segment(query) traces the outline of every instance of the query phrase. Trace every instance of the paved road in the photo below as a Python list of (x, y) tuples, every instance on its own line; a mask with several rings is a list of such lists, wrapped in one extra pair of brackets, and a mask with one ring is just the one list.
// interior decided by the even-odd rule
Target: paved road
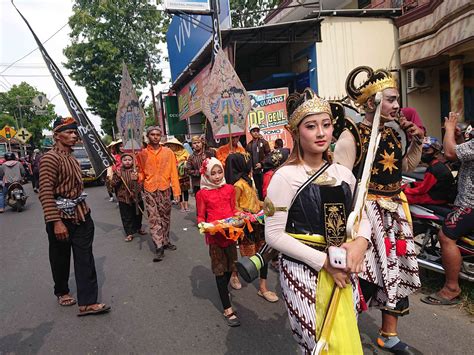
[[(242, 321), (242, 327), (229, 329), (220, 313), (221, 308), (205, 244), (195, 229), (193, 213), (182, 214), (175, 208), (172, 213), (172, 240), (179, 247), (176, 252), (167, 252), (164, 262), (152, 263), (152, 245), (148, 236), (137, 238), (132, 243), (124, 243), (117, 205), (108, 202), (104, 187), (88, 187), (87, 191), (96, 229), (94, 248), (100, 288), (100, 299), (112, 306), (112, 313), (103, 316), (76, 318), (77, 307), (59, 307), (52, 292), (52, 284), (47, 253), (47, 241), (39, 201), (27, 186), (30, 196), (27, 209), (20, 214), (10, 210), (0, 216), (0, 353), (55, 353), (78, 354), (90, 353), (191, 354), (214, 354), (263, 353), (295, 354), (298, 350), (291, 336), (283, 303), (270, 304), (256, 295), (256, 285), (244, 285), (242, 290), (232, 292), (232, 301)], [(422, 304), (416, 294), (412, 299), (412, 314), (401, 322), (400, 331), (404, 339), (415, 347), (421, 354), (472, 354), (474, 334), (473, 320), (454, 307), (438, 308)], [(360, 316), (360, 326), (366, 353), (383, 353), (373, 345), (380, 317), (376, 310)], [(275, 273), (271, 270), (268, 284), (279, 292)], [(70, 287), (75, 293), (75, 281), (72, 273)]]

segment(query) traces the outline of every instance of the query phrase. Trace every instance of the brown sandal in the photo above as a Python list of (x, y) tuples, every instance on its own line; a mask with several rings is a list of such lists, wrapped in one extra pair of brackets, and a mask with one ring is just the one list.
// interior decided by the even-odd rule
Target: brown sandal
[(72, 306), (76, 304), (76, 300), (69, 294), (65, 294), (57, 297), (58, 298), (58, 302), (60, 306), (66, 306), (64, 307), (71, 306)]
[[(100, 314), (108, 312), (111, 308), (112, 307), (105, 305), (107, 304), (92, 304), (94, 305), (90, 305), (84, 306), (83, 310), (79, 309), (79, 314), (78, 312), (77, 316), (83, 316)], [(94, 308), (92, 307), (96, 305), (97, 305), (101, 306), (98, 308)]]

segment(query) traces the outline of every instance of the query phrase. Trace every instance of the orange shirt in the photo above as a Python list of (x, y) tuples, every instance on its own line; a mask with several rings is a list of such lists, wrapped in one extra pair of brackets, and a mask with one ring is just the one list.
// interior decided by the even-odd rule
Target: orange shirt
[(168, 189), (171, 185), (173, 191), (173, 195), (177, 197), (181, 195), (175, 156), (171, 149), (161, 146), (155, 151), (150, 144), (147, 148), (142, 150), (137, 156), (137, 163), (139, 175), (139, 182), (143, 182), (144, 189), (149, 192), (153, 192), (157, 190), (163, 191)]
[[(230, 144), (225, 144), (217, 149), (216, 153), (216, 157), (222, 164), (225, 168), (225, 162), (227, 158), (230, 153)], [(235, 153), (246, 153), (245, 149), (240, 146), (236, 146), (238, 147), (234, 147), (232, 152)]]

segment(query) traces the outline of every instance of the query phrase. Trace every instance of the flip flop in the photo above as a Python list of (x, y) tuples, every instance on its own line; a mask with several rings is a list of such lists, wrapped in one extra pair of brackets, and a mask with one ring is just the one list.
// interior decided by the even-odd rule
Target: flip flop
[(427, 304), (434, 305), (455, 305), (460, 303), (461, 301), (458, 295), (457, 297), (456, 297), (452, 299), (447, 299), (442, 297), (436, 293), (421, 298), (421, 301)]
[(104, 304), (102, 304), (102, 307), (98, 309), (88, 308), (92, 306), (93, 305), (89, 305), (82, 311), (78, 311), (80, 312), (76, 315), (80, 317), (82, 316), (95, 315), (105, 313), (109, 311), (110, 311), (111, 307)]
[(125, 242), (129, 242), (133, 241), (134, 237), (132, 235), (128, 235), (124, 240)]
[(76, 300), (70, 295), (68, 294), (57, 296), (59, 305), (65, 307), (72, 306), (76, 304)]

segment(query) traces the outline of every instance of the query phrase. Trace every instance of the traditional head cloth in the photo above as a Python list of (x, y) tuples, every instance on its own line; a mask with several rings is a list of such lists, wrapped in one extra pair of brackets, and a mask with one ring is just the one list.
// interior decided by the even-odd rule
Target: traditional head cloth
[[(347, 94), (354, 102), (358, 106), (362, 105), (367, 102), (367, 100), (378, 92), (380, 92), (388, 88), (398, 88), (396, 79), (387, 70), (379, 69), (374, 72), (373, 69), (367, 66), (361, 66), (352, 70), (349, 74), (346, 80), (346, 90)], [(367, 75), (367, 80), (360, 86), (356, 87), (355, 82), (357, 76), (364, 71)]]
[(124, 157), (128, 156), (132, 158), (133, 161), (134, 159), (134, 155), (131, 153), (129, 153), (125, 152), (120, 155), (120, 159), (121, 161)]
[(235, 184), (239, 179), (243, 179), (251, 186), (253, 186), (252, 181), (250, 177), (251, 167), (251, 163), (248, 154), (237, 153), (229, 154), (225, 162), (225, 173), (226, 181), (230, 184)]
[(323, 113), (327, 113), (331, 118), (334, 125), (335, 122), (329, 102), (317, 96), (315, 92), (310, 88), (306, 88), (302, 94), (296, 93), (290, 94), (286, 101), (286, 104), (289, 117), (287, 128), (293, 135), (296, 135), (299, 125), (304, 118), (310, 115)]
[(161, 135), (162, 131), (161, 128), (158, 126), (150, 126), (148, 127), (147, 127), (146, 131), (146, 135), (148, 136), (150, 132), (154, 130), (158, 130), (160, 133)]
[(222, 180), (219, 184), (213, 183), (210, 179), (211, 175), (211, 171), (217, 164), (223, 171), (224, 169), (221, 163), (218, 159), (212, 157), (204, 160), (201, 167), (200, 171), (201, 175), (200, 185), (201, 189), (210, 190), (216, 189), (221, 187), (226, 184), (226, 180), (224, 176)]
[(77, 122), (71, 117), (62, 117), (60, 116), (54, 121), (53, 126), (53, 131), (54, 133), (58, 133), (69, 129), (73, 129), (77, 130), (78, 128)]

